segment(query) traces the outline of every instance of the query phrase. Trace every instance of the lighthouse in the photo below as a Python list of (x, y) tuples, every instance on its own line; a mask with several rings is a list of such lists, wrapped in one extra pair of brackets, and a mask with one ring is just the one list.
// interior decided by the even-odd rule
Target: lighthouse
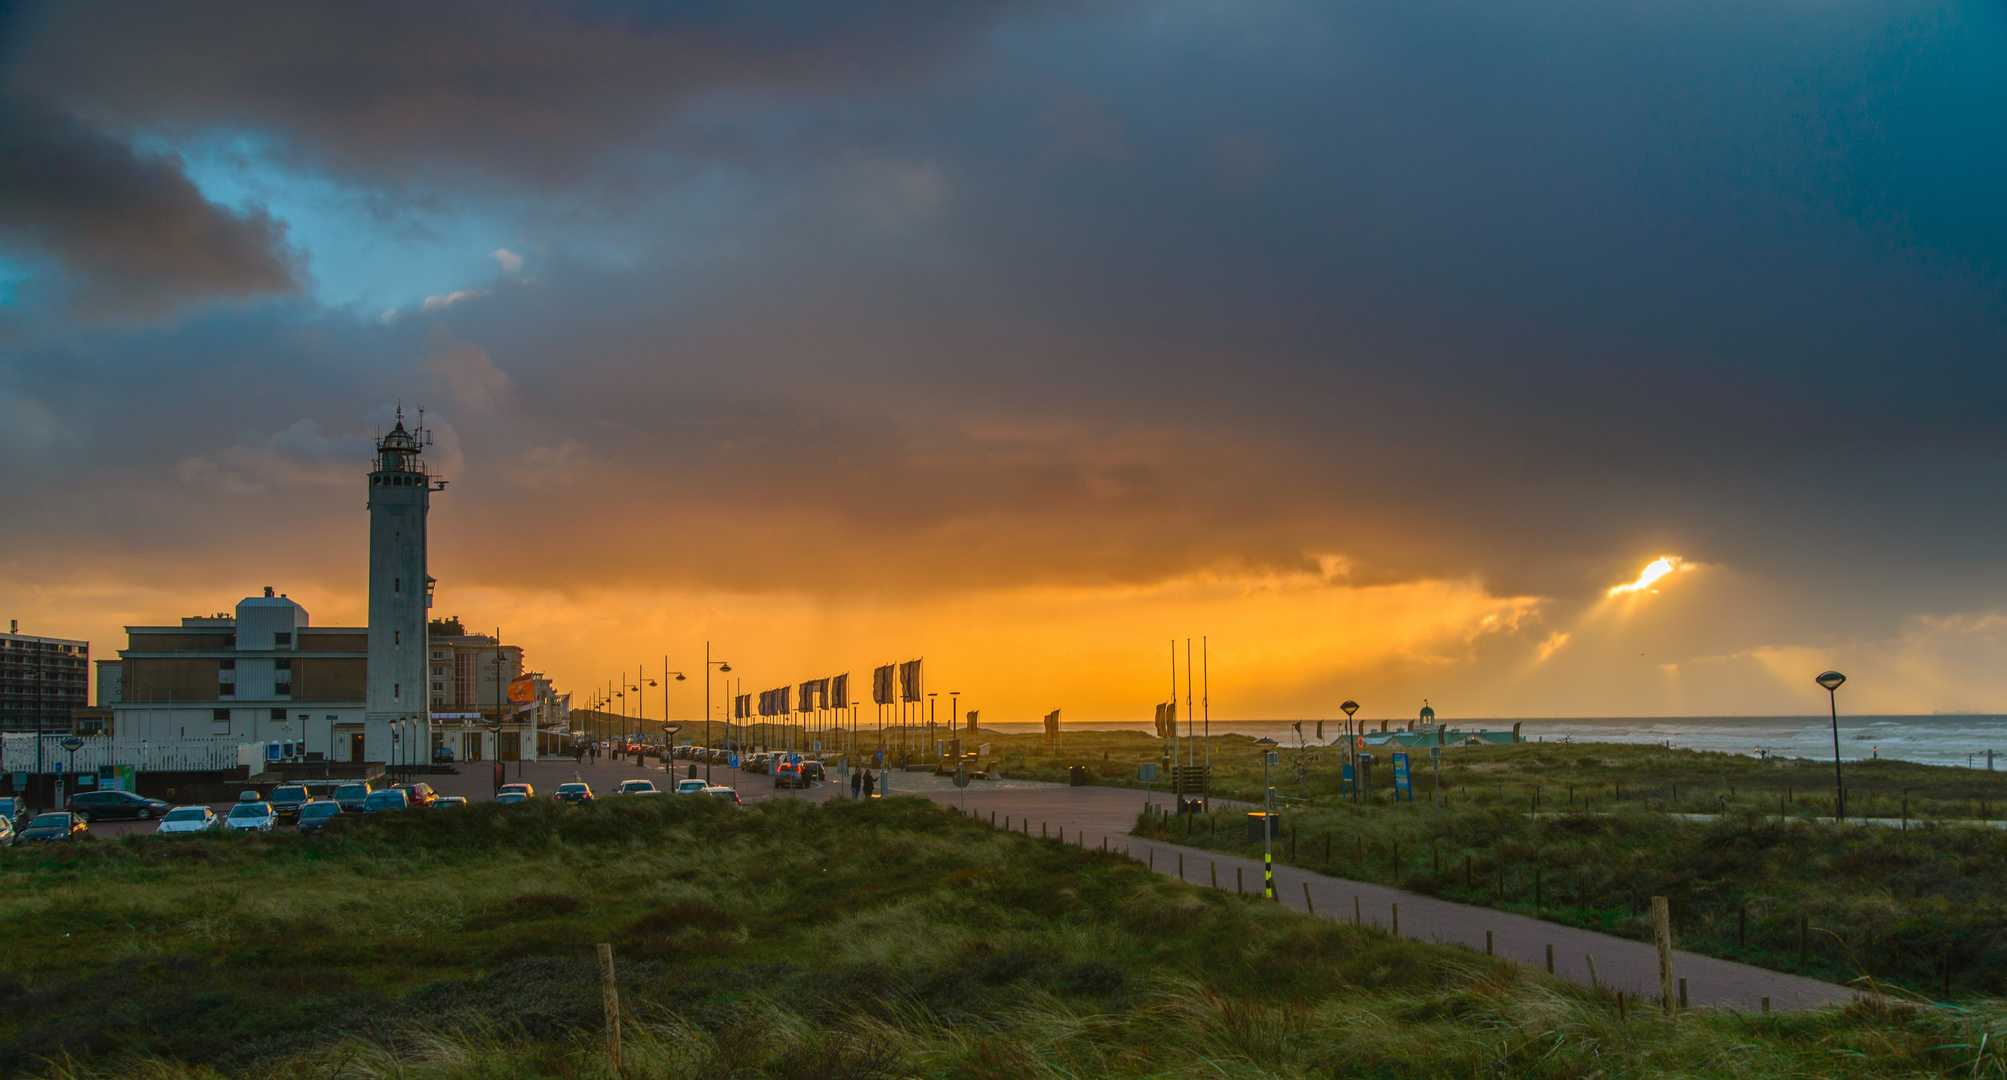
[(431, 759), (426, 635), (433, 580), (427, 575), (427, 522), (430, 494), (446, 485), (428, 474), (420, 457), (429, 438), (421, 420), (415, 431), (404, 428), (400, 407), (395, 428), (377, 442), (374, 467), (368, 476), (370, 526), (367, 677), (365, 719), (374, 745), (384, 725), (396, 724), (398, 746), (370, 745), (371, 757), (395, 755), (407, 761), (425, 762)]

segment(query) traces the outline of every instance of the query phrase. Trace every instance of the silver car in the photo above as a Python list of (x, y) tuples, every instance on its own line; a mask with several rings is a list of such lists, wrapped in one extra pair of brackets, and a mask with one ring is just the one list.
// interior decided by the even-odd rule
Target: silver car
[(223, 824), (227, 830), (270, 832), (277, 823), (277, 816), (270, 803), (260, 802), (240, 802), (233, 806)]
[(197, 833), (217, 830), (222, 819), (206, 805), (175, 806), (163, 816), (155, 831), (161, 834)]

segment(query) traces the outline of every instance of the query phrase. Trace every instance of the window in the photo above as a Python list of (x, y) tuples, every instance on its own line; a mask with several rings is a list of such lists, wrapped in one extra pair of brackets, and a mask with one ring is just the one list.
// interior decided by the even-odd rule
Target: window
[(280, 658), (274, 660), (274, 666), (276, 671), (290, 671), (290, 658)]
[(401, 645), (401, 631), (394, 630), (393, 635), (393, 645)]
[(272, 709), (270, 712), (270, 719), (274, 721), (284, 721), (287, 717), (287, 712), (283, 709)]
[(234, 659), (225, 659), (219, 661), (219, 669), (226, 671), (235, 671), (235, 663)]
[(229, 648), (235, 648), (236, 644), (236, 636), (234, 633), (225, 635), (223, 641), (224, 647)]
[(444, 689), (444, 682), (434, 682), (431, 687), (435, 693), (441, 693)]
[(235, 697), (235, 683), (220, 683), (218, 687), (218, 697)]
[(290, 648), (292, 640), (292, 634), (288, 632), (275, 634), (275, 648)]
[(395, 683), (393, 685), (393, 698), (397, 699), (401, 698), (401, 684)]
[(393, 593), (401, 592), (401, 578), (393, 577)]

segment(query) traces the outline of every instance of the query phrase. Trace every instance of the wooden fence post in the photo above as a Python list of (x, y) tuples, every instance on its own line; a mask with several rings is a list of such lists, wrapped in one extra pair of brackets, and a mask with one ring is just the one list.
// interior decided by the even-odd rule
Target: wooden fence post
[(616, 979), (611, 944), (602, 943), (597, 946), (603, 974), (603, 998), (605, 1021), (607, 1054), (610, 1070), (617, 1076), (623, 1073), (621, 1046), (620, 1018)]
[(1672, 1016), (1676, 1007), (1674, 976), (1672, 962), (1672, 948), (1670, 918), (1667, 897), (1656, 896), (1651, 899), (1658, 958), (1661, 994), (1666, 1014)]

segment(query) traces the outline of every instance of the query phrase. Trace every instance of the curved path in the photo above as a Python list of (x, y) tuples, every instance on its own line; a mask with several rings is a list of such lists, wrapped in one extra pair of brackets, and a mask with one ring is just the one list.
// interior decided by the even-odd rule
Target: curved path
[[(1551, 946), (1555, 974), (1589, 986), (1591, 956), (1599, 984), (1645, 1002), (1658, 996), (1657, 952), (1653, 945), (1498, 910), (1456, 903), (1281, 865), (1276, 866), (1279, 900), (1301, 911), (1305, 908), (1305, 885), (1316, 915), (1350, 921), (1355, 915), (1368, 924), (1392, 929), (1398, 904), (1398, 932), (1410, 938), (1463, 945), (1483, 952), (1489, 939), (1496, 956), (1543, 968)], [(972, 783), (965, 793), (932, 778), (895, 776), (895, 794), (922, 794), (951, 805), (966, 805), (968, 813), (1022, 830), (1027, 821), (1032, 835), (1064, 833), (1066, 842), (1125, 851), (1157, 871), (1202, 886), (1210, 885), (1216, 869), (1220, 886), (1232, 890), (1243, 879), (1250, 894), (1261, 892), (1261, 861), (1127, 835), (1143, 805), (1142, 793), (1115, 788), (1018, 785), (1000, 789), (986, 782)], [(1674, 974), (1687, 980), (1689, 1006), (1757, 1011), (1766, 997), (1774, 1010), (1800, 1009), (1851, 1001), (1856, 993), (1839, 985), (1675, 950)], [(834, 782), (815, 794), (820, 798), (838, 795)]]

